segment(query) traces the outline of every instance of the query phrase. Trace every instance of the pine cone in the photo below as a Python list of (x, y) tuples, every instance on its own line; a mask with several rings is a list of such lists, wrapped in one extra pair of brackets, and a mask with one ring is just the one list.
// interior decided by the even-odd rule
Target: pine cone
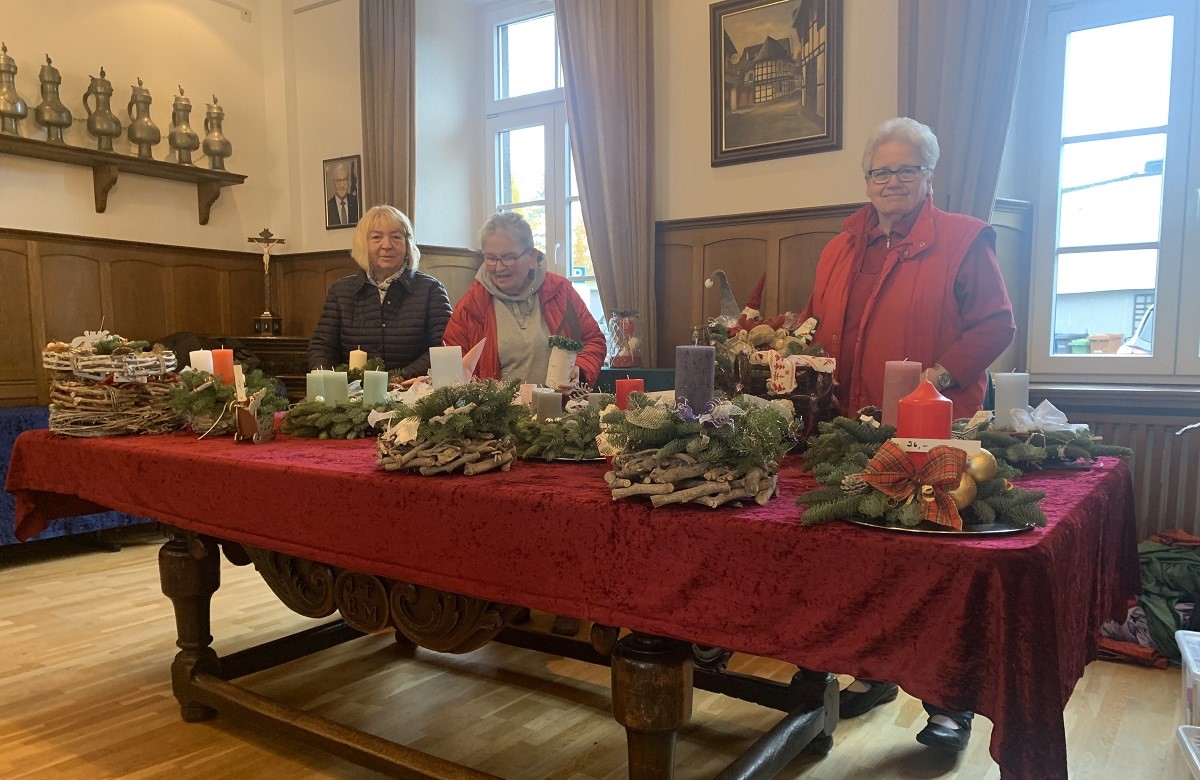
[(861, 474), (852, 474), (847, 476), (841, 481), (841, 485), (843, 492), (849, 495), (855, 495), (866, 491), (869, 486), (863, 478)]

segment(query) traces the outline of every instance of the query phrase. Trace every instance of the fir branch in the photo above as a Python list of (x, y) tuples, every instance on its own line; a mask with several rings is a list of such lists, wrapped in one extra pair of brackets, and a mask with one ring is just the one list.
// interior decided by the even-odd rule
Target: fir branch
[(568, 337), (563, 335), (556, 334), (549, 337), (548, 341), (550, 348), (559, 348), (574, 353), (578, 353), (584, 350), (585, 346), (585, 342), (581, 340)]

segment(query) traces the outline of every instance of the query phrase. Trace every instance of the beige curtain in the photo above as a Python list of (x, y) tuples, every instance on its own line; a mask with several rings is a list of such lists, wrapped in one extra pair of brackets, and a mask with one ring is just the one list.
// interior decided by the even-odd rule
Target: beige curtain
[(970, 214), (985, 221), (990, 221), (1006, 135), (1011, 116), (1021, 53), (1029, 12), (1029, 0), (900, 0), (899, 81), (899, 112), (931, 126), (938, 138), (942, 153), (934, 180), (934, 202), (943, 209)]
[(360, 49), (364, 184), (362, 210), (381, 204), (393, 205), (412, 218), (415, 205), (415, 32), (416, 0), (360, 0)]
[(653, 92), (651, 3), (641, 0), (555, 0), (556, 22), (563, 55), (567, 112), (573, 154), (588, 240), (602, 303), (606, 311), (635, 310), (642, 316), (643, 338), (648, 365), (655, 365), (655, 266), (653, 204)]

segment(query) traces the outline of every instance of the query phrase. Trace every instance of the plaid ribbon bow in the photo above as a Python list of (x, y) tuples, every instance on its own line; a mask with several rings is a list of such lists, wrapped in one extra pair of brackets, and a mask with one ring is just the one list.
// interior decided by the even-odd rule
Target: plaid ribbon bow
[(899, 501), (918, 500), (923, 519), (958, 530), (962, 530), (962, 521), (957, 509), (947, 492), (959, 486), (966, 461), (966, 453), (962, 450), (947, 446), (937, 446), (930, 450), (926, 462), (917, 469), (907, 453), (891, 441), (886, 441), (871, 460), (862, 476), (863, 480), (892, 499)]

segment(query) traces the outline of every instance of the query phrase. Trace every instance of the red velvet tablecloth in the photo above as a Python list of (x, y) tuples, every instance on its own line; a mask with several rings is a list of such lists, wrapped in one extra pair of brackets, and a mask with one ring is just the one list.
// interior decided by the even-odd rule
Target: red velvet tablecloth
[(81, 512), (81, 502), (158, 519), (175, 526), (400, 580), (793, 662), (805, 667), (897, 682), (912, 695), (955, 710), (976, 710), (994, 722), (991, 750), (1005, 777), (1050, 780), (1067, 777), (1063, 708), (1086, 664), (1096, 656), (1098, 627), (1140, 589), (1131, 478), (1124, 463), (1106, 458), (1087, 471), (1050, 472), (1022, 480), (1022, 487), (1045, 490), (1048, 527), (1009, 536), (980, 538), (936, 537), (884, 531), (843, 523), (804, 527), (793, 499), (813, 482), (793, 461), (781, 471), (781, 497), (760, 508), (651, 507), (641, 501), (612, 502), (600, 464), (516, 464), (509, 473), (424, 477), (376, 471), (373, 443), (279, 439), (264, 445), (235, 445), (228, 438), (198, 441), (191, 434), (101, 439), (67, 439), (41, 431), (22, 434), (14, 449), (6, 489), (17, 497), (17, 536), (28, 539), (56, 515)]

